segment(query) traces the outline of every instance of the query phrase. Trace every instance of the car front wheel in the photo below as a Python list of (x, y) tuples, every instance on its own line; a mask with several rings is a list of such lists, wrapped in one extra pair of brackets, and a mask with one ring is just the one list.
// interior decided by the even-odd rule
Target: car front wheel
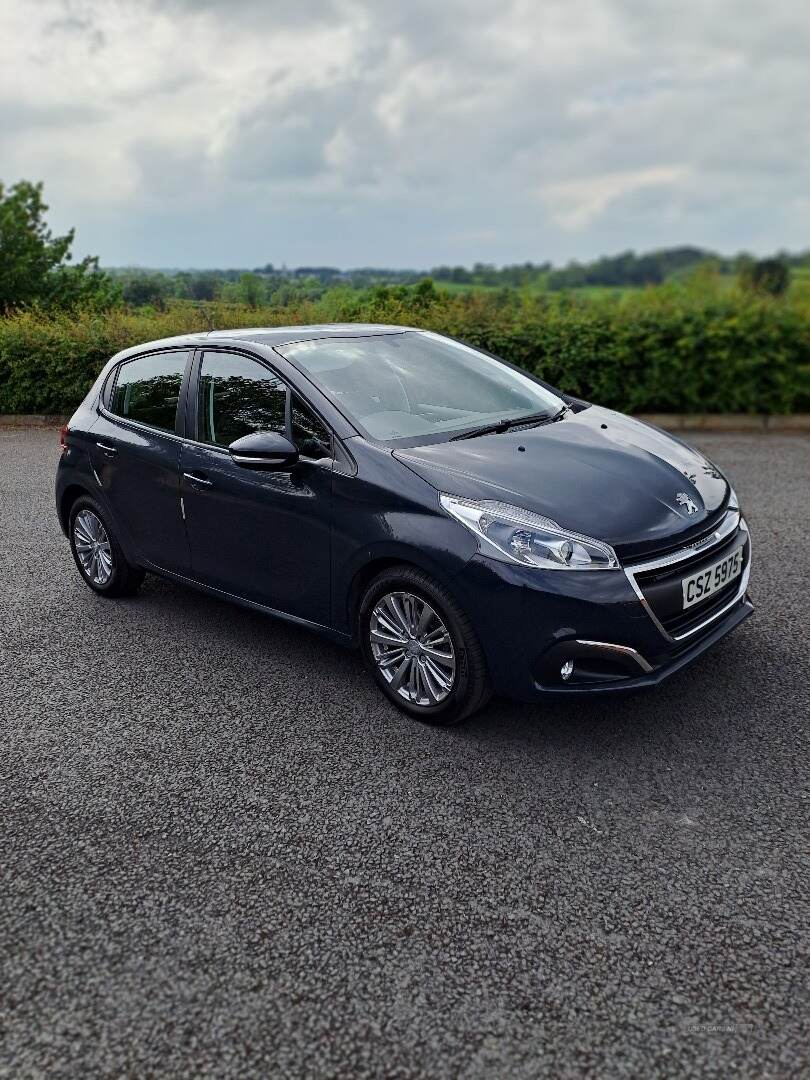
[(381, 689), (396, 706), (409, 715), (431, 724), (449, 725), (458, 723), (485, 704), (491, 693), (482, 649), (469, 619), (449, 594), (426, 574), (414, 568), (402, 567), (384, 571), (367, 588), (360, 606), (359, 630), (361, 647), (365, 661)]

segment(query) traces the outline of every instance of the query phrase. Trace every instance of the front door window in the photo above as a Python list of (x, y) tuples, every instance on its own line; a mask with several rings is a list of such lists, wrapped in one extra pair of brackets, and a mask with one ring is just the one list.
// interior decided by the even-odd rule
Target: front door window
[(240, 437), (260, 431), (286, 432), (286, 386), (275, 374), (257, 362), (241, 355), (221, 352), (208, 352), (203, 355), (198, 396), (198, 437), (200, 441), (223, 447), (227, 447)]

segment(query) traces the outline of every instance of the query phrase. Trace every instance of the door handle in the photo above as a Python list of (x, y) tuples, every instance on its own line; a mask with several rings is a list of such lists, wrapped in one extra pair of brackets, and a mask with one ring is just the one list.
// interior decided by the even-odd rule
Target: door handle
[(195, 473), (184, 472), (182, 475), (192, 483), (202, 486), (208, 487), (212, 486), (212, 482), (209, 480)]
[(96, 445), (102, 451), (105, 456), (110, 457), (117, 455), (118, 451), (116, 447), (104, 443), (97, 440)]

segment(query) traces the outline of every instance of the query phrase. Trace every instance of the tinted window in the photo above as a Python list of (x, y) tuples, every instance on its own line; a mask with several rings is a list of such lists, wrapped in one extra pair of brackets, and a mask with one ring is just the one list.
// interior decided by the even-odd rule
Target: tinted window
[(198, 431), (200, 440), (225, 447), (243, 436), (259, 431), (274, 431), (282, 434), (286, 432), (285, 414), (286, 398), (286, 385), (269, 370), (251, 359), (236, 354), (209, 352), (203, 355), (198, 396)]
[(306, 403), (293, 393), (291, 405), (292, 439), (298, 448), (301, 455), (313, 459), (332, 457), (331, 436), (327, 428)]
[(174, 432), (181, 383), (189, 352), (171, 352), (140, 357), (122, 364), (118, 370), (110, 404), (110, 411), (118, 415), (159, 429)]
[(541, 414), (552, 416), (564, 403), (532, 379), (478, 350), (432, 333), (404, 332), (388, 335), (310, 340), (282, 347), (278, 350), (304, 368), (342, 410), (357, 421), (359, 427), (376, 439), (386, 441), (451, 432), (501, 420)]

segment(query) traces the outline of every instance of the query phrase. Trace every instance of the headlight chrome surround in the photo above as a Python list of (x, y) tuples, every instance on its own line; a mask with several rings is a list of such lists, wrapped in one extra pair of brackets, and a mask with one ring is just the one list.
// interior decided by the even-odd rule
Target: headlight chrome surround
[(477, 538), (480, 552), (490, 557), (540, 569), (555, 570), (598, 570), (621, 569), (614, 549), (602, 541), (565, 529), (553, 520), (513, 505), (491, 500), (471, 500), (440, 492), (439, 499), (442, 509), (470, 530)]

